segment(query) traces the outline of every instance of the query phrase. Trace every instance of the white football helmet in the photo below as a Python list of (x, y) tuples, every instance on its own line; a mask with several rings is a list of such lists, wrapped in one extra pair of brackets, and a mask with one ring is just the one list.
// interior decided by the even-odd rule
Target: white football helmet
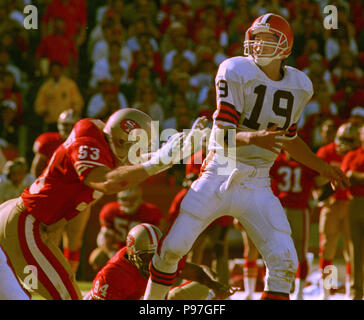
[[(129, 139), (132, 135), (135, 137), (140, 136), (145, 136), (148, 144), (146, 147), (149, 147), (151, 142), (151, 124), (152, 120), (150, 116), (139, 110), (131, 108), (124, 108), (116, 111), (109, 117), (103, 130), (107, 137), (110, 148), (116, 157), (123, 163), (126, 163), (130, 147), (136, 142), (133, 138)], [(142, 134), (146, 134), (146, 136)]]
[(75, 110), (71, 109), (68, 109), (64, 111), (58, 116), (57, 126), (59, 133), (65, 141), (71, 132), (75, 123), (80, 120), (80, 116), (77, 114)]
[(156, 252), (159, 240), (162, 238), (162, 233), (159, 228), (151, 224), (146, 223), (142, 223), (132, 228), (129, 232), (127, 236), (126, 243), (128, 258), (131, 263), (139, 270), (143, 277), (148, 278), (149, 276), (149, 264), (155, 252)]
[(335, 142), (337, 146), (337, 151), (342, 154), (344, 154), (351, 150), (353, 150), (359, 147), (360, 146), (359, 133), (358, 127), (353, 124), (349, 122), (343, 124), (338, 128), (335, 139)]
[(120, 204), (122, 210), (127, 214), (132, 214), (136, 212), (139, 208), (143, 200), (142, 195), (142, 188), (138, 185), (129, 189), (121, 191), (122, 192), (117, 193), (117, 200)]

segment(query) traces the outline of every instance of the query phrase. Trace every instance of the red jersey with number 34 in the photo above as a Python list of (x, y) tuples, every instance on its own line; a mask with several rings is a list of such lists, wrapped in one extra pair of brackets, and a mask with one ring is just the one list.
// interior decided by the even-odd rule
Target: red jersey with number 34
[(318, 175), (318, 173), (292, 159), (287, 159), (287, 155), (281, 153), (275, 161), (270, 171), (270, 175), (272, 179), (271, 187), (273, 192), (279, 199), (284, 208), (297, 209), (305, 209), (308, 207), (308, 203), (314, 184), (314, 177)]
[[(92, 300), (140, 300), (144, 294), (147, 285), (148, 279), (143, 277), (138, 270), (127, 258), (127, 248), (125, 247), (119, 250), (97, 274), (93, 282), (93, 286), (91, 290), (91, 294)], [(177, 271), (179, 273), (183, 270), (186, 264), (186, 255), (179, 261)]]
[(43, 173), (30, 187), (24, 190), (21, 196), (24, 202), (27, 213), (32, 214), (37, 220), (48, 225), (55, 223), (63, 218), (68, 221), (81, 212), (92, 202), (101, 197), (103, 194), (85, 185), (83, 182), (92, 169), (101, 166), (105, 166), (113, 169), (115, 166), (112, 154), (107, 142), (102, 132), (91, 119), (82, 119), (76, 123), (71, 133), (66, 141), (56, 150)]

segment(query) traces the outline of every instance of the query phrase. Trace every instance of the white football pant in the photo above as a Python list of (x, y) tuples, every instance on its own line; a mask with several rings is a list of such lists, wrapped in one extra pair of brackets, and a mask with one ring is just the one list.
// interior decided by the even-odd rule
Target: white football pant
[(298, 266), (297, 254), (291, 236), (291, 229), (284, 210), (279, 201), (273, 194), (270, 187), (269, 168), (256, 168), (238, 163), (238, 167), (228, 176), (218, 175), (212, 167), (204, 172), (201, 177), (192, 184), (181, 205), (181, 211), (165, 238), (161, 243), (161, 247), (153, 258), (153, 267), (162, 273), (171, 274), (177, 271), (178, 260), (188, 253), (199, 234), (213, 221), (223, 215), (231, 215), (239, 220), (261, 254), (267, 267), (265, 290), (289, 294)]

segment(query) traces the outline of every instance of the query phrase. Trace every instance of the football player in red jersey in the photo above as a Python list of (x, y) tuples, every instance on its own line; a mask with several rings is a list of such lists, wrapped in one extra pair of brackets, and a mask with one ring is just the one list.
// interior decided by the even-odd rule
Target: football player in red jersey
[(321, 183), (315, 179), (319, 173), (310, 169), (291, 158), (287, 152), (282, 152), (275, 161), (270, 171), (270, 175), (272, 179), (272, 188), (273, 192), (279, 199), (285, 211), (292, 230), (292, 236), (298, 256), (298, 269), (296, 274), (295, 291), (294, 299), (303, 300), (303, 291), (309, 270), (306, 256), (308, 247), (310, 223), (309, 218), (309, 203), (314, 187)]
[[(54, 240), (54, 234), (70, 220), (85, 210), (104, 194), (113, 194), (139, 184), (150, 176), (167, 169), (184, 157), (191, 154), (191, 136), (204, 127), (205, 119), (198, 117), (189, 133), (176, 133), (157, 151), (145, 156), (144, 163), (140, 150), (148, 152), (148, 146), (151, 142), (152, 122), (151, 118), (140, 110), (126, 108), (114, 112), (105, 123), (95, 119), (82, 119), (76, 123), (67, 140), (56, 150), (43, 173), (31, 186), (23, 191), (21, 197), (7, 201), (0, 208), (0, 244), (7, 253), (17, 275), (23, 282), (25, 277), (24, 269), (28, 264), (37, 267), (38, 287), (35, 291), (47, 299), (80, 299), (81, 294), (73, 272)], [(131, 148), (134, 148), (134, 154), (130, 155)]]
[[(261, 254), (267, 267), (267, 277), (262, 299), (289, 299), (289, 293), (298, 267), (297, 254), (290, 234), (291, 230), (283, 208), (270, 189), (269, 170), (281, 149), (287, 150), (293, 157), (331, 181), (335, 186), (344, 187), (349, 186), (349, 180), (341, 170), (330, 165), (318, 158), (297, 135), (297, 124), (303, 109), (313, 95), (312, 82), (304, 73), (294, 68), (284, 65), (284, 61), (291, 53), (294, 38), (292, 28), (284, 18), (276, 14), (268, 13), (257, 18), (246, 32), (246, 39), (244, 43), (246, 57), (238, 56), (226, 59), (220, 65), (215, 78), (217, 98), (217, 109), (214, 114), (214, 120), (205, 168), (200, 178), (193, 183), (181, 205), (181, 211), (153, 257), (150, 277), (144, 299), (162, 299), (168, 291), (170, 280), (176, 272), (179, 259), (187, 253), (200, 233), (215, 219), (227, 214), (237, 217)], [(163, 286), (157, 282), (155, 276), (162, 273), (169, 274)]]
[[(337, 244), (340, 234), (342, 235), (344, 244), (344, 256), (346, 263), (346, 293), (349, 294), (350, 290), (350, 249), (349, 245), (350, 239), (350, 231), (348, 215), (348, 210), (349, 200), (347, 190), (339, 190), (326, 200), (325, 199), (324, 206), (321, 208), (319, 226), (320, 240), (320, 253), (319, 264), (322, 271), (322, 279), (321, 283), (322, 297), (326, 301), (330, 296), (330, 290), (324, 287), (324, 279), (328, 272), (325, 272), (325, 267), (333, 264), (333, 260), (335, 256)], [(344, 156), (347, 152), (358, 147), (359, 143), (358, 128), (354, 125), (350, 123), (344, 123), (338, 128), (334, 142), (328, 144), (320, 148), (317, 152), (317, 156), (333, 166), (340, 167)]]
[(60, 114), (57, 123), (58, 132), (46, 132), (37, 137), (33, 145), (33, 151), (35, 155), (32, 164), (31, 169), (31, 173), (35, 177), (39, 177), (44, 169), (46, 168), (48, 162), (51, 158), (56, 149), (65, 141), (71, 132), (74, 125), (80, 118), (78, 114), (72, 109), (67, 109)]
[[(159, 226), (163, 216), (161, 210), (154, 204), (143, 201), (142, 189), (141, 186), (135, 186), (130, 189), (117, 193), (117, 201), (111, 202), (104, 205), (99, 214), (99, 220), (101, 228), (97, 238), (98, 247), (91, 253), (89, 261), (94, 270), (100, 270), (102, 266), (99, 261), (104, 261), (105, 263), (121, 248), (125, 246), (127, 234), (134, 226), (143, 223), (148, 223)], [(98, 255), (104, 255), (103, 259)]]
[(351, 196), (348, 212), (350, 225), (351, 241), (352, 244), (353, 278), (351, 297), (354, 300), (362, 300), (364, 296), (364, 231), (364, 168), (364, 125), (362, 125), (359, 130), (359, 134), (361, 145), (358, 149), (348, 152), (344, 157), (341, 168), (345, 172), (352, 182), (352, 186), (349, 191)]
[[(60, 145), (65, 142), (72, 130), (75, 123), (80, 120), (80, 116), (72, 109), (67, 109), (60, 114), (57, 123), (58, 132), (46, 132), (37, 137), (34, 143), (33, 148), (34, 156), (31, 168), (31, 172), (35, 177), (39, 177), (47, 165), (53, 154)], [(63, 230), (59, 230), (58, 236), (60, 240), (56, 240), (59, 244), (63, 238), (63, 252), (71, 267), (74, 273), (76, 273), (79, 265), (80, 257), (80, 250), (83, 233), (87, 223), (90, 212), (90, 210), (88, 209), (84, 212), (68, 222)]]
[[(98, 272), (93, 282), (93, 286), (89, 294), (83, 299), (94, 300), (140, 300), (144, 294), (148, 279), (149, 273), (148, 267), (162, 234), (160, 230), (154, 225), (145, 223), (134, 226), (129, 232), (127, 236), (126, 246), (120, 249), (113, 258), (108, 261), (107, 265)], [(195, 264), (188, 263), (183, 257), (178, 264), (178, 276), (183, 279), (194, 281), (193, 287), (189, 282), (188, 291), (184, 285), (176, 288), (172, 293), (174, 299), (184, 296), (190, 300), (203, 300), (208, 296), (210, 288), (214, 291), (216, 299), (225, 299), (233, 293), (232, 289), (221, 284), (215, 280), (201, 267)], [(183, 294), (177, 292), (183, 290)]]

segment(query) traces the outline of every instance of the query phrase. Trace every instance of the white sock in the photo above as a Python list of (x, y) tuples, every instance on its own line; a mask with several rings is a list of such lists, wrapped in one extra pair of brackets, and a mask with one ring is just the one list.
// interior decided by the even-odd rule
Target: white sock
[(305, 286), (306, 281), (304, 279), (296, 278), (295, 281), (295, 294), (301, 296), (303, 295), (303, 290)]
[(246, 277), (244, 278), (244, 282), (245, 292), (246, 292), (250, 295), (251, 295), (255, 292), (256, 282), (257, 279), (254, 277)]
[(323, 296), (323, 300), (329, 300), (330, 294), (330, 290), (325, 288), (324, 285), (324, 279), (321, 279), (320, 281), (320, 285)]
[(350, 296), (351, 280), (351, 276), (347, 274), (346, 273), (345, 282), (345, 294), (347, 297)]
[(168, 286), (162, 285), (152, 281), (151, 278), (149, 278), (144, 297), (143, 299), (146, 300), (165, 300), (165, 298), (170, 288), (170, 286)]

